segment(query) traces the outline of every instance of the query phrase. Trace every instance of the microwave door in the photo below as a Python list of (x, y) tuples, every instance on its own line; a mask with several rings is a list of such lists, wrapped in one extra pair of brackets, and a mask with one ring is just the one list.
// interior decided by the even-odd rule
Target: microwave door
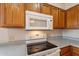
[(47, 25), (47, 20), (39, 19), (40, 18), (36, 19), (34, 18), (30, 18), (30, 28), (35, 29), (46, 29)]

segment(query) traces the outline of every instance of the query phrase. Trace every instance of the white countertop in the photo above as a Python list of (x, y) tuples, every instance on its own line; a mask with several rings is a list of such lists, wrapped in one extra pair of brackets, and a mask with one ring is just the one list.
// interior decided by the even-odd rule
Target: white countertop
[[(10, 52), (12, 52), (12, 53), (10, 53), (9, 55), (14, 55), (14, 54), (17, 54), (17, 55), (27, 55), (27, 53), (26, 53), (26, 46), (27, 44), (26, 44), (26, 40), (12, 41), (4, 44), (0, 44), (0, 52), (2, 56), (2, 53), (3, 53), (3, 56), (4, 54), (6, 55), (5, 53), (7, 53), (8, 50), (8, 48)], [(71, 45), (76, 47), (79, 47), (79, 41), (77, 41), (77, 39), (79, 40), (79, 38), (69, 38), (69, 37), (51, 37), (47, 39), (51, 43), (58, 46), (58, 47), (53, 49), (47, 50), (47, 51), (40, 52), (33, 55), (36, 55), (37, 54), (37, 55), (44, 54), (45, 55), (46, 53), (49, 54), (51, 51), (54, 51), (66, 46)], [(19, 50), (17, 53), (13, 53), (15, 51), (16, 47), (19, 47), (19, 48), (17, 48), (17, 50), (16, 51)], [(18, 53), (21, 50), (20, 54), (18, 54)], [(76, 40), (73, 40), (73, 39), (76, 39)], [(12, 48), (10, 49), (10, 48)], [(3, 49), (5, 49), (3, 50)], [(7, 51), (6, 50), (7, 49)], [(11, 50), (11, 51), (10, 50)], [(3, 51), (3, 52), (2, 52)], [(13, 51), (13, 52), (12, 51)], [(44, 53), (45, 53), (45, 54)]]
[[(79, 41), (75, 41), (78, 39), (79, 40), (78, 38), (74, 38), (62, 37), (50, 37), (52, 38), (48, 38), (48, 41), (51, 43), (56, 45), (60, 48), (70, 45), (77, 47), (79, 47)], [(72, 39), (77, 39), (75, 40)]]

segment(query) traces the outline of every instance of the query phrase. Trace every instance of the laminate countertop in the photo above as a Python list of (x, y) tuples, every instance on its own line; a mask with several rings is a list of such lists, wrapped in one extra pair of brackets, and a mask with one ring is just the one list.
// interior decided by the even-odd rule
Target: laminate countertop
[(48, 38), (48, 41), (51, 43), (56, 45), (60, 48), (62, 48), (66, 46), (71, 45), (77, 47), (79, 47), (79, 38), (75, 38), (65, 37), (52, 37)]

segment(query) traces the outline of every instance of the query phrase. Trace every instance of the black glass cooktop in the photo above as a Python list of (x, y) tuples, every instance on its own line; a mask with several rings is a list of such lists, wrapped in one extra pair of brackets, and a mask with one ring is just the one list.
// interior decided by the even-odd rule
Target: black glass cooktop
[(43, 41), (45, 42), (41, 42), (29, 44), (27, 45), (27, 49), (28, 55), (39, 52), (47, 50), (53, 48), (58, 47), (56, 45), (52, 44), (47, 41)]

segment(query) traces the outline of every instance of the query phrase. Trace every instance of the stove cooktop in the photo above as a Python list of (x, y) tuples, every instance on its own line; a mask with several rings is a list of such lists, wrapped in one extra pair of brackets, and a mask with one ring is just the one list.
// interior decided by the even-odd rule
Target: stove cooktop
[(52, 44), (47, 41), (43, 41), (45, 42), (41, 42), (29, 44), (27, 45), (27, 49), (28, 55), (32, 54), (43, 51), (53, 48), (58, 47), (56, 45)]

